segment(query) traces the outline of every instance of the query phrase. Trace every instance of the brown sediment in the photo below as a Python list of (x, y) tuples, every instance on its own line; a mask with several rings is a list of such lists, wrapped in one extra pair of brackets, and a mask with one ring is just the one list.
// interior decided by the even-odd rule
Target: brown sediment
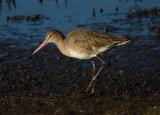
[[(159, 97), (159, 85), (160, 75), (159, 71), (160, 65), (157, 64), (160, 63), (159, 58), (160, 54), (154, 50), (152, 50), (158, 46), (152, 46), (152, 44), (145, 44), (141, 46), (138, 46), (139, 50), (137, 50), (137, 46), (133, 43), (128, 46), (123, 47), (118, 50), (114, 50), (107, 53), (103, 59), (111, 61), (111, 67), (105, 67), (102, 73), (95, 83), (95, 94), (86, 94), (83, 89), (87, 84), (91, 78), (90, 77), (91, 69), (89, 69), (91, 65), (89, 61), (78, 61), (74, 59), (62, 56), (58, 51), (50, 46), (46, 47), (39, 55), (36, 55), (29, 60), (26, 58), (32, 53), (32, 49), (28, 50), (16, 48), (9, 47), (9, 44), (5, 44), (1, 43), (0, 46), (0, 54), (4, 54), (5, 51), (9, 52), (8, 55), (1, 55), (0, 60), (0, 113), (11, 114), (25, 113), (32, 114), (41, 114), (43, 113), (47, 115), (54, 114), (114, 114), (122, 114), (126, 113), (130, 114), (159, 113), (160, 108)], [(119, 54), (121, 58), (117, 58)]]

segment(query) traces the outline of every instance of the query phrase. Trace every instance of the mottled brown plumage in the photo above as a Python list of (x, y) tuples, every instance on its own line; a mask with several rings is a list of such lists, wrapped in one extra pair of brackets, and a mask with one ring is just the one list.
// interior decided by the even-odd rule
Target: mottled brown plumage
[(100, 53), (105, 51), (105, 50), (101, 51), (98, 50), (105, 47), (107, 47), (106, 50), (108, 49), (119, 43), (126, 41), (128, 41), (129, 40), (125, 37), (122, 38), (122, 37), (107, 35), (101, 32), (98, 32), (94, 30), (90, 30), (88, 29), (84, 30), (80, 29), (75, 29), (77, 30), (72, 31), (67, 35), (65, 40), (68, 42), (66, 42), (68, 46), (72, 49), (76, 50), (78, 53), (82, 53), (82, 54), (86, 53), (88, 55), (92, 55), (87, 57), (90, 58), (95, 57)]
[[(76, 29), (72, 31), (65, 37), (64, 36), (60, 31), (56, 30), (51, 30), (47, 32), (45, 41), (34, 51), (32, 55), (39, 51), (42, 48), (49, 43), (54, 43), (58, 48), (63, 55), (75, 58), (82, 59), (90, 59), (96, 57), (101, 61), (103, 65), (93, 77), (87, 89), (89, 89), (92, 85), (92, 83), (96, 78), (104, 66), (105, 62), (100, 58), (97, 55), (108, 50), (114, 46), (119, 45), (121, 45), (126, 43), (130, 40), (126, 37), (124, 37), (109, 35), (107, 35), (104, 33), (93, 30), (87, 29)], [(95, 70), (94, 63), (92, 60), (93, 67)]]

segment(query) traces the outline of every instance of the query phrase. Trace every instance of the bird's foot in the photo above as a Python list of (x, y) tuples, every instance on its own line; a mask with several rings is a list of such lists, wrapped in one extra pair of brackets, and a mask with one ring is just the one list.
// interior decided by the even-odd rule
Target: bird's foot
[(89, 83), (86, 89), (86, 92), (90, 92), (91, 90), (91, 93), (95, 93), (94, 83), (94, 79), (92, 79)]
[(91, 79), (90, 83), (84, 86), (79, 93), (79, 96), (84, 97), (84, 98), (89, 97), (95, 94), (95, 90), (94, 85), (92, 80)]
[(90, 87), (92, 86), (88, 87), (88, 84), (86, 88), (86, 86), (82, 88), (80, 92), (79, 91), (79, 96), (84, 97), (82, 98), (87, 98), (94, 95), (95, 93), (94, 87)]
[(92, 91), (90, 92), (95, 93), (94, 85), (95, 87), (95, 81), (99, 73), (99, 70), (95, 75), (93, 72), (92, 78), (88, 85), (86, 89), (86, 91)]

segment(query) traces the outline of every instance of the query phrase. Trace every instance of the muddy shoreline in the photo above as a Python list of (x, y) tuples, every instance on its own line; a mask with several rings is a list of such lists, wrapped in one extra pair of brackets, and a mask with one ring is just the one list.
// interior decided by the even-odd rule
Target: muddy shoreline
[[(6, 55), (1, 55), (0, 60), (0, 113), (5, 114), (17, 113), (22, 114), (26, 113), (31, 114), (49, 114), (79, 115), (83, 114), (92, 115), (123, 114), (141, 114), (148, 113), (157, 115), (160, 111), (160, 89), (159, 91), (160, 83), (160, 58), (159, 45), (149, 42), (144, 41), (140, 39), (137, 39), (132, 41), (129, 45), (115, 48), (107, 52), (102, 56), (104, 60), (110, 61), (111, 65), (105, 67), (95, 83), (95, 94), (89, 95), (84, 92), (84, 89), (90, 79), (91, 71), (91, 65), (90, 61), (85, 61), (69, 58), (62, 55), (60, 53), (54, 46), (50, 45), (48, 46), (38, 54), (28, 60), (28, 58), (34, 48), (28, 49), (23, 49), (11, 47), (9, 44), (0, 43), (0, 53)], [(142, 43), (138, 42), (142, 41)]]

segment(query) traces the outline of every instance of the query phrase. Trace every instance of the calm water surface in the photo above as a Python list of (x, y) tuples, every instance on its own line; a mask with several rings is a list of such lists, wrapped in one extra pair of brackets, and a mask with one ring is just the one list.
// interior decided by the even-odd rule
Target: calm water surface
[[(7, 42), (17, 44), (16, 46), (24, 48), (28, 48), (36, 45), (42, 40), (46, 31), (51, 28), (58, 29), (62, 31), (65, 34), (74, 28), (80, 27), (91, 28), (103, 31), (105, 31), (106, 25), (109, 24), (119, 29), (111, 33), (117, 34), (128, 35), (133, 35), (141, 33), (146, 34), (148, 30), (140, 31), (138, 26), (133, 27), (132, 23), (125, 22), (126, 14), (129, 10), (133, 10), (137, 8), (141, 8), (142, 9), (147, 8), (160, 7), (160, 1), (158, 0), (101, 0), (13, 0), (9, 3), (7, 3), (7, 0), (1, 0), (0, 3), (1, 7), (0, 8), (0, 41), (4, 41)], [(33, 16), (37, 14), (39, 14), (44, 16), (43, 22), (36, 21), (32, 22), (32, 21), (29, 22), (24, 19), (18, 22), (9, 20), (7, 22), (7, 16), (13, 17), (16, 16), (24, 16), (22, 17)], [(124, 20), (117, 23), (115, 23), (112, 21), (116, 19), (117, 20)], [(95, 18), (93, 14), (95, 8)], [(146, 26), (146, 23), (142, 24)], [(149, 22), (147, 20), (147, 25)], [(118, 9), (116, 12), (116, 8)], [(134, 28), (138, 28), (138, 30), (136, 29)]]

